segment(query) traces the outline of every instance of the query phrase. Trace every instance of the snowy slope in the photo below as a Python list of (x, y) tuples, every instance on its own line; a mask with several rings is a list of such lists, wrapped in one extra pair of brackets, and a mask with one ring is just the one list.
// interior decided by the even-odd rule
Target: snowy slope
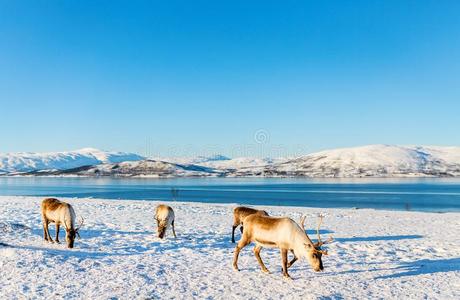
[[(273, 249), (263, 249), (260, 255), (272, 274), (262, 273), (250, 245), (242, 250), (239, 261), (240, 273), (232, 269), (234, 245), (230, 241), (233, 205), (173, 202), (169, 203), (175, 210), (177, 239), (172, 238), (168, 229), (166, 240), (159, 240), (155, 233), (154, 207), (159, 202), (91, 199), (64, 199), (73, 205), (78, 216), (85, 217), (85, 224), (81, 231), (81, 240), (76, 240), (74, 249), (69, 250), (62, 244), (48, 244), (43, 241), (39, 210), (41, 198), (28, 197), (0, 197), (0, 299), (438, 299), (443, 300), (460, 299), (460, 213), (437, 214), (416, 212), (282, 207), (261, 207), (273, 215), (286, 215), (297, 221), (303, 213), (307, 214), (307, 229), (316, 226), (316, 217), (319, 212), (326, 214), (322, 230), (325, 237), (333, 234), (335, 242), (327, 246), (329, 254), (323, 261), (325, 269), (320, 273), (314, 273), (306, 261), (296, 262), (289, 270), (293, 280), (282, 279), (280, 251)], [(49, 229), (54, 238), (54, 225)], [(61, 241), (65, 237), (61, 229)], [(316, 236), (312, 233), (311, 237), (315, 242)], [(1, 246), (2, 242), (11, 246)]]
[(79, 150), (64, 152), (38, 153), (28, 153), (30, 152), (0, 154), (0, 172), (27, 172), (39, 170), (62, 170), (80, 167), (90, 165), (95, 165), (103, 163), (115, 163), (125, 161), (136, 161), (144, 158), (134, 153), (116, 152), (110, 152), (89, 148)]
[(282, 158), (264, 158), (242, 157), (238, 157), (240, 158), (235, 158), (227, 160), (215, 161), (210, 161), (200, 164), (209, 167), (219, 169), (230, 169), (239, 170), (249, 168), (253, 168), (262, 167), (276, 163), (280, 163), (286, 160)]
[(171, 177), (194, 176), (216, 176), (219, 174), (212, 169), (195, 165), (184, 165), (161, 161), (153, 160), (141, 160), (139, 161), (130, 161), (112, 164), (103, 164), (92, 166), (84, 167), (58, 172), (53, 172), (53, 174), (61, 174), (59, 175), (69, 174), (83, 176), (121, 176), (128, 177), (132, 176), (157, 177)]
[(157, 160), (162, 161), (179, 164), (189, 165), (193, 164), (198, 165), (203, 165), (208, 163), (219, 162), (223, 162), (231, 160), (232, 159), (223, 155), (217, 154), (216, 155), (208, 156), (186, 157), (152, 157), (153, 160)]
[[(32, 153), (0, 154), (0, 175), (9, 172), (33, 172), (29, 175), (81, 175), (85, 176), (104, 175), (143, 176), (226, 176), (295, 176), (318, 177), (396, 177), (419, 176), (435, 176), (439, 177), (460, 176), (460, 147), (414, 146), (368, 145), (368, 146), (328, 150), (310, 154), (293, 159), (283, 158), (260, 158), (242, 157), (233, 159), (220, 155), (208, 157), (184, 158), (162, 158), (147, 160), (137, 163), (117, 164), (126, 161), (139, 161), (144, 159), (140, 156), (135, 154), (118, 152), (107, 152), (89, 148), (71, 152), (38, 154)], [(46, 172), (37, 172), (37, 170), (49, 170)]]
[(273, 166), (271, 170), (274, 174), (287, 174), (303, 176), (320, 177), (368, 177), (417, 176), (460, 176), (460, 147), (435, 147), (413, 146), (370, 145), (361, 147), (337, 149), (324, 151), (311, 154)]
[(223, 170), (240, 170), (250, 168), (256, 168), (265, 167), (265, 166), (283, 162), (288, 160), (285, 158), (266, 158), (244, 157), (230, 158), (225, 156), (219, 155), (209, 157), (199, 156), (195, 158), (178, 157), (170, 158), (164, 157), (155, 159), (158, 160), (174, 163), (183, 164), (190, 164), (202, 166), (214, 169)]

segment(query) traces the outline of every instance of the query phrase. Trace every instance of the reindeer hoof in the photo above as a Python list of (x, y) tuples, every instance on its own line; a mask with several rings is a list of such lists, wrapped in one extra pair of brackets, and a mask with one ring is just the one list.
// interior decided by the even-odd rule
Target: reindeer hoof
[(270, 271), (267, 269), (262, 269), (262, 272), (268, 274), (270, 274)]
[(292, 280), (292, 279), (289, 274), (283, 274), (284, 279), (288, 280)]
[(234, 270), (239, 272), (240, 271), (238, 267), (234, 265), (233, 268)]

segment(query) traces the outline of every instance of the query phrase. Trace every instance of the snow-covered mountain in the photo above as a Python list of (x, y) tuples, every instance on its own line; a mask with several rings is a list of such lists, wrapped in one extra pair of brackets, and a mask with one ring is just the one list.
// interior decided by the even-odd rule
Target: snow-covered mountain
[(238, 158), (230, 159), (226, 160), (214, 161), (209, 161), (199, 164), (201, 165), (216, 169), (223, 170), (235, 171), (239, 170), (264, 168), (271, 165), (281, 163), (288, 159), (282, 158), (264, 158), (242, 157)]
[(269, 174), (277, 175), (319, 177), (392, 177), (415, 176), (460, 176), (460, 147), (414, 146), (369, 145), (361, 147), (347, 148), (323, 151), (303, 156), (280, 164), (276, 164), (266, 169)]
[(136, 161), (144, 159), (143, 157), (133, 153), (101, 151), (101, 150), (90, 148), (85, 148), (79, 150), (64, 152), (38, 153), (23, 152), (19, 153), (10, 153), (0, 154), (0, 173), (5, 173), (28, 172), (42, 170), (63, 170), (81, 167), (81, 166), (96, 165), (103, 163), (116, 163), (126, 161)]
[(276, 158), (277, 159), (269, 158), (263, 158), (245, 157), (231, 158), (221, 155), (208, 156), (188, 157), (172, 157), (170, 158), (166, 157), (154, 158), (157, 160), (173, 163), (189, 165), (193, 164), (203, 166), (210, 168), (221, 170), (237, 170), (247, 168), (251, 168), (262, 167), (276, 163), (286, 161), (286, 159)]
[(230, 177), (247, 176), (265, 176), (342, 177), (418, 177), (425, 176), (448, 177), (460, 176), (460, 147), (413, 146), (370, 145), (368, 146), (328, 150), (310, 154), (293, 159), (279, 158), (275, 159), (267, 158), (230, 158), (219, 155), (208, 157), (184, 158), (168, 158), (146, 159), (136, 154), (117, 152), (106, 152), (88, 148), (76, 151), (40, 154), (30, 153), (0, 154), (0, 173), (7, 174), (20, 172), (32, 175), (67, 175), (90, 176), (142, 176), (163, 177), (186, 176), (226, 176)]
[(188, 165), (192, 164), (203, 165), (208, 163), (217, 162), (228, 161), (232, 159), (228, 157), (223, 155), (217, 154), (214, 155), (208, 156), (185, 157), (153, 157), (150, 159), (154, 160), (163, 161), (172, 163)]
[[(90, 176), (106, 176), (129, 177), (135, 176), (138, 177), (168, 177), (215, 176), (221, 175), (221, 172), (205, 167), (194, 165), (184, 165), (161, 161), (146, 159), (148, 160), (132, 161), (127, 161), (118, 163), (106, 164), (101, 164), (93, 166), (85, 166), (69, 170), (49, 172), (48, 175), (67, 175)], [(39, 175), (47, 175), (40, 171)]]

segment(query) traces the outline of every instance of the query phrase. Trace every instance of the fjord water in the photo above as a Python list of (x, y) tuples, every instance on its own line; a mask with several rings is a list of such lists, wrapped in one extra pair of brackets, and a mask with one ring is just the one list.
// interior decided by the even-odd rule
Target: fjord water
[(319, 207), (346, 207), (441, 212), (460, 211), (460, 179), (336, 179), (274, 178), (192, 178), (158, 179), (110, 178), (61, 178), (39, 177), (0, 177), (0, 195), (8, 195), (68, 197), (85, 197), (115, 199), (154, 200), (219, 203), (228, 203), (254, 205), (277, 205)]

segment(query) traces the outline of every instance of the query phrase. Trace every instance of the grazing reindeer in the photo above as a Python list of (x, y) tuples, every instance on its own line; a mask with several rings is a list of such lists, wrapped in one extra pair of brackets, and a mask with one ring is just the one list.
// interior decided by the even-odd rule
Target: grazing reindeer
[(155, 220), (157, 221), (158, 233), (158, 237), (162, 239), (165, 237), (167, 227), (171, 224), (173, 234), (176, 239), (175, 226), (174, 228), (175, 215), (173, 209), (169, 206), (165, 205), (161, 204), (163, 205), (159, 205), (156, 207)]
[(84, 222), (82, 218), (78, 227), (75, 227), (76, 214), (72, 206), (68, 203), (62, 202), (57, 199), (53, 198), (47, 198), (42, 201), (41, 208), (44, 235), (44, 239), (49, 242), (54, 242), (50, 235), (48, 227), (49, 223), (55, 223), (56, 227), (56, 233), (55, 242), (60, 243), (59, 239), (59, 235), (60, 225), (64, 225), (66, 232), (66, 240), (68, 248), (73, 248), (75, 238), (77, 234), (80, 239), (79, 231)]
[[(291, 219), (286, 217), (282, 218), (269, 217), (254, 214), (247, 217), (243, 222), (244, 229), (242, 237), (235, 249), (233, 264), (234, 270), (239, 270), (237, 263), (239, 254), (242, 248), (253, 242), (255, 243), (254, 253), (261, 267), (263, 272), (269, 273), (260, 256), (261, 247), (279, 248), (281, 252), (283, 275), (289, 279), (288, 268), (299, 258), (306, 257), (310, 264), (315, 271), (323, 271), (322, 255), (327, 255), (327, 251), (321, 250), (321, 246), (326, 243), (332, 241), (332, 237), (326, 242), (322, 242), (320, 238), (319, 230), (322, 220), (322, 215), (317, 229), (318, 243), (313, 243), (306, 233), (304, 225), (305, 219), (305, 215), (301, 219), (301, 226)], [(294, 254), (294, 257), (288, 265), (288, 250)]]
[(235, 243), (235, 236), (234, 238), (235, 229), (240, 225), (241, 225), (240, 230), (242, 234), (243, 232), (243, 222), (246, 217), (253, 214), (256, 214), (264, 216), (268, 216), (268, 212), (261, 210), (257, 210), (252, 208), (240, 206), (241, 207), (236, 207), (233, 212), (233, 216), (232, 237), (232, 243)]

